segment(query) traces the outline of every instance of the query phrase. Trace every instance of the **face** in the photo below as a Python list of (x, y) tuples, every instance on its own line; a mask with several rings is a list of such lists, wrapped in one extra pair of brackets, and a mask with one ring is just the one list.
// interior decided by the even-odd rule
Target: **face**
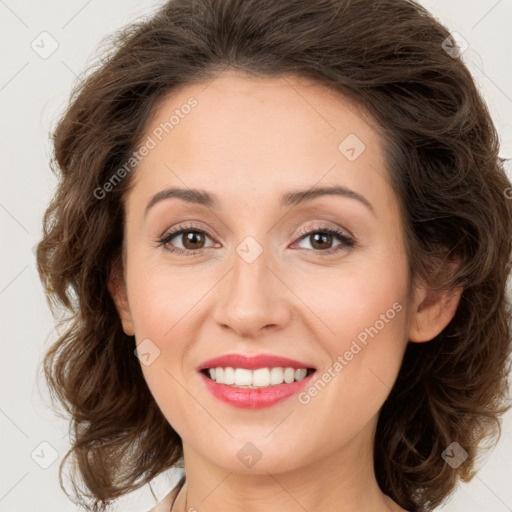
[[(347, 100), (322, 86), (296, 78), (263, 79), (226, 72), (211, 83), (187, 86), (163, 100), (141, 139), (150, 149), (137, 166), (133, 189), (126, 195), (125, 256), (124, 274), (127, 295), (115, 297), (126, 334), (134, 334), (140, 349), (142, 371), (155, 400), (188, 449), (212, 464), (234, 471), (263, 473), (291, 470), (346, 453), (369, 453), (378, 413), (397, 376), (408, 340), (425, 341), (434, 331), (415, 331), (423, 322), (417, 307), (426, 294), (408, 298), (410, 282), (397, 199), (389, 184), (381, 140), (372, 120)], [(233, 371), (224, 371), (228, 384), (215, 384), (200, 367), (237, 367), (235, 385), (229, 384)], [(251, 367), (244, 358), (211, 363), (207, 360), (227, 355), (262, 356), (253, 366), (261, 372), (246, 371)], [(261, 458), (253, 468), (241, 463), (243, 455), (252, 451)], [(304, 378), (303, 372), (271, 370), (280, 367), (315, 369)], [(256, 389), (238, 387), (248, 378)], [(269, 378), (286, 380), (271, 387)], [(294, 361), (271, 360), (264, 356), (287, 358)], [(432, 328), (442, 330), (443, 317)]]

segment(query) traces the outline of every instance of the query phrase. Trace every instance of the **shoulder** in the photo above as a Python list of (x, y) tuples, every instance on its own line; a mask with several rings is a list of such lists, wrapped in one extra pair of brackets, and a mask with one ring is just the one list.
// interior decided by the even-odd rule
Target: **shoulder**
[(159, 502), (151, 509), (146, 512), (169, 512), (179, 491), (182, 487), (185, 480), (185, 476), (182, 476), (181, 478), (174, 488)]

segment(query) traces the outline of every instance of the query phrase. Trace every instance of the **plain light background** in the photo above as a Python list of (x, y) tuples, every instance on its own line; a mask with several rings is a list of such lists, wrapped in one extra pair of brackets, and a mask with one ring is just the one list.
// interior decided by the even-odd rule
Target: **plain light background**
[[(56, 417), (50, 409), (47, 388), (38, 371), (43, 354), (55, 337), (54, 323), (46, 302), (35, 266), (34, 246), (40, 240), (42, 216), (55, 188), (55, 180), (49, 169), (49, 130), (66, 104), (71, 89), (86, 66), (94, 61), (99, 40), (122, 26), (154, 11), (163, 2), (136, 0), (48, 0), (44, 2), (0, 0), (2, 64), (0, 71), (1, 145), (0, 225), (1, 231), (0, 268), (1, 356), (0, 391), (0, 512), (54, 512), (79, 510), (66, 497), (59, 486), (58, 465), (69, 447), (66, 422)], [(502, 157), (512, 157), (512, 33), (512, 0), (422, 0), (423, 4), (452, 31), (458, 32), (470, 45), (462, 57), (470, 68), (487, 101), (501, 137)], [(462, 484), (442, 510), (452, 512), (511, 512), (512, 506), (512, 410), (503, 418), (503, 434), (495, 449), (482, 459), (482, 468), (470, 484)], [(147, 486), (120, 501), (118, 509), (127, 512), (144, 512), (154, 505), (155, 501)], [(173, 485), (178, 476), (174, 470), (155, 480), (154, 489), (160, 500)]]

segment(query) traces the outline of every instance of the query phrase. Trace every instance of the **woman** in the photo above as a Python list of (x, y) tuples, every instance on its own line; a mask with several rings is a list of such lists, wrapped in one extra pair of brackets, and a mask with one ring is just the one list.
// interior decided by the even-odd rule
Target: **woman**
[(153, 510), (192, 511), (428, 511), (443, 503), (459, 480), (470, 480), (483, 441), (500, 433), (499, 417), (507, 408), (507, 361), (510, 355), (510, 305), (505, 294), (512, 247), (510, 185), (500, 160), (497, 132), (467, 68), (455, 54), (449, 32), (418, 4), (408, 0), (174, 0), (164, 5), (151, 19), (129, 27), (118, 35), (111, 56), (78, 87), (54, 134), (54, 168), (60, 171), (59, 188), (44, 217), (44, 236), (37, 250), (38, 268), (51, 304), (70, 309), (69, 326), (44, 358), (49, 387), (68, 410), (75, 434), (69, 453), (77, 463), (73, 481), (78, 502), (100, 512), (115, 499), (147, 483), (166, 469), (183, 466), (185, 479)]

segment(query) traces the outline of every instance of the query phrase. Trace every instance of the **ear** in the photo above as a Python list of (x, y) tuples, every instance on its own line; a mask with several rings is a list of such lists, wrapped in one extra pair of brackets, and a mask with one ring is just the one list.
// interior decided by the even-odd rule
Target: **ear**
[[(416, 288), (411, 312), (411, 316), (409, 324), (409, 341), (414, 342), (426, 342), (431, 340), (440, 333), (447, 326), (454, 316), (464, 288), (462, 284), (449, 294), (447, 291), (437, 291), (429, 288), (424, 282)], [(459, 263), (453, 261), (446, 264), (450, 272)]]
[(108, 289), (117, 309), (122, 324), (123, 330), (127, 335), (132, 336), (135, 334), (134, 329), (133, 322), (127, 296), (126, 284), (125, 281), (120, 264), (116, 262), (112, 265), (108, 281)]

